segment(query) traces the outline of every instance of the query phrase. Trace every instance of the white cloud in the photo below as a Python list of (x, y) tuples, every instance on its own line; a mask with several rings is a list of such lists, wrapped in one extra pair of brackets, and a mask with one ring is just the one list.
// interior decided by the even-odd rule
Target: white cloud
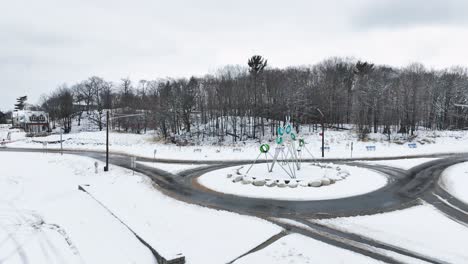
[[(201, 75), (227, 64), (245, 64), (248, 57), (256, 53), (266, 56), (272, 66), (283, 67), (294, 65), (312, 64), (331, 56), (352, 56), (377, 63), (403, 66), (414, 61), (419, 61), (431, 67), (445, 67), (466, 63), (468, 55), (465, 49), (468, 45), (466, 22), (467, 8), (461, 1), (447, 1), (444, 7), (439, 1), (373, 1), (369, 0), (345, 1), (218, 1), (212, 0), (188, 1), (157, 1), (151, 0), (119, 1), (103, 0), (99, 1), (83, 0), (65, 1), (53, 0), (33, 1), (18, 0), (5, 3), (0, 23), (0, 109), (11, 109), (16, 97), (27, 93), (33, 102), (37, 102), (40, 94), (49, 92), (61, 83), (73, 83), (97, 75), (116, 82), (123, 77), (151, 79), (159, 77)], [(423, 4), (424, 10), (418, 9)]]

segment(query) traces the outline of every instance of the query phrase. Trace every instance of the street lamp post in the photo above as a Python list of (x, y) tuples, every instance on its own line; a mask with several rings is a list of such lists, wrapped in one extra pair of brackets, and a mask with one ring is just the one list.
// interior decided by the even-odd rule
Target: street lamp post
[(322, 159), (324, 156), (324, 130), (325, 132), (324, 127), (324, 116), (322, 112), (319, 108), (316, 108), (316, 109), (319, 113), (321, 115), (321, 119), (322, 133), (322, 145), (321, 149), (322, 153)]

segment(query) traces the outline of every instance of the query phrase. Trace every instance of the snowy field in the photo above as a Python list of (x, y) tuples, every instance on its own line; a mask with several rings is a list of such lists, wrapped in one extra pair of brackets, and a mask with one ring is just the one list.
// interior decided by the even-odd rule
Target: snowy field
[(146, 177), (112, 165), (110, 172), (104, 173), (100, 164), (99, 172), (95, 175), (93, 159), (71, 155), (45, 154), (1, 153), (2, 171), (0, 175), (0, 238), (1, 244), (0, 263), (155, 263), (152, 254), (128, 229), (91, 197), (78, 189), (79, 183), (118, 217), (164, 256), (172, 256), (183, 252), (188, 263), (225, 263), (237, 257), (281, 231), (279, 227), (259, 219), (200, 207), (183, 203), (166, 196), (153, 187), (152, 182)]
[(0, 153), (0, 159), (2, 163), (2, 172), (0, 176), (0, 216), (0, 241), (2, 241), (0, 253), (0, 263), (103, 263), (108, 261), (115, 263), (154, 263), (151, 252), (136, 239), (133, 234), (114, 219), (95, 202), (77, 188), (77, 184), (108, 181), (112, 179), (116, 179), (117, 175), (113, 174), (99, 177), (92, 172), (92, 160), (67, 156), (32, 154)]
[(368, 216), (346, 217), (322, 220), (318, 220), (318, 222), (343, 230), (368, 237), (383, 242), (426, 255), (448, 263), (468, 263), (468, 253), (466, 249), (468, 242), (468, 230), (465, 226), (450, 219), (445, 216), (430, 205), (424, 205), (402, 210), (386, 213)]
[[(325, 158), (351, 158), (351, 143), (353, 143), (352, 158), (375, 157), (389, 157), (394, 156), (460, 152), (467, 152), (468, 138), (466, 131), (417, 131), (417, 136), (412, 142), (416, 144), (416, 148), (410, 148), (407, 141), (403, 138), (398, 137), (393, 138), (391, 144), (386, 140), (386, 136), (379, 134), (370, 134), (370, 139), (366, 142), (358, 141), (355, 132), (347, 131), (326, 131), (326, 146), (330, 148), (325, 153)], [(141, 135), (112, 132), (110, 138), (110, 151), (125, 153), (137, 156), (153, 158), (156, 149), (156, 158), (167, 159), (194, 160), (236, 160), (255, 159), (259, 153), (259, 143), (252, 141), (234, 144), (228, 140), (221, 145), (217, 145), (214, 140), (205, 142), (202, 146), (186, 146), (180, 147), (173, 144), (165, 144), (158, 140), (154, 134), (150, 133)], [(63, 135), (63, 147), (69, 149), (77, 149), (105, 151), (105, 131), (98, 132), (80, 132)], [(22, 132), (11, 133), (12, 142), (7, 143), (6, 147), (21, 147), (44, 148), (42, 141), (55, 142), (61, 139), (58, 134), (37, 138), (26, 138)], [(321, 139), (318, 132), (309, 132), (304, 128), (303, 136), (306, 142), (306, 146), (313, 156), (304, 151), (304, 158), (321, 158)], [(9, 131), (5, 126), (0, 131), (0, 141), (6, 138)], [(272, 139), (265, 139), (263, 143), (269, 143), (274, 151), (275, 144)], [(60, 144), (47, 144), (47, 148), (60, 148)], [(375, 146), (375, 151), (367, 151), (368, 147)]]
[[(359, 195), (379, 189), (386, 185), (388, 179), (383, 175), (374, 171), (347, 165), (340, 165), (340, 172), (346, 171), (350, 175), (343, 179), (337, 180), (339, 176), (334, 169), (323, 168), (306, 163), (301, 167), (301, 172), (296, 179), (301, 181), (292, 188), (289, 183), (283, 187), (254, 186), (253, 184), (245, 184), (242, 182), (233, 182), (238, 170), (242, 172), (246, 171), (246, 166), (236, 166), (209, 172), (197, 178), (198, 182), (205, 187), (214, 191), (236, 195), (257, 198), (262, 198), (286, 200), (324, 200), (341, 198)], [(249, 174), (249, 176), (253, 177), (261, 175), (260, 178), (269, 177), (275, 179), (287, 179), (280, 168), (275, 168), (271, 176), (267, 171), (266, 164), (255, 164)], [(336, 180), (333, 184), (317, 187), (302, 186), (302, 183), (312, 182), (324, 178), (330, 178)], [(296, 180), (289, 179), (291, 182)]]
[(381, 165), (399, 168), (406, 170), (408, 170), (421, 164), (435, 160), (437, 160), (437, 158), (414, 158), (412, 159), (402, 159), (392, 160), (372, 161), (362, 161), (362, 162), (370, 164)]
[(251, 254), (234, 262), (236, 264), (251, 264), (258, 263), (281, 264), (288, 263), (292, 264), (323, 263), (333, 264), (350, 263), (381, 263), (381, 262), (365, 256), (343, 249), (297, 234), (292, 234), (284, 237), (273, 243), (273, 244), (266, 248)]
[(138, 161), (137, 164), (140, 164), (146, 166), (155, 168), (169, 172), (173, 174), (176, 174), (186, 170), (188, 170), (202, 167), (207, 165), (201, 164), (183, 164), (171, 163), (151, 162), (142, 162)]
[(468, 204), (468, 162), (464, 162), (466, 163), (461, 163), (450, 167), (443, 171), (442, 175), (441, 173), (440, 183), (443, 188), (459, 200), (467, 204)]

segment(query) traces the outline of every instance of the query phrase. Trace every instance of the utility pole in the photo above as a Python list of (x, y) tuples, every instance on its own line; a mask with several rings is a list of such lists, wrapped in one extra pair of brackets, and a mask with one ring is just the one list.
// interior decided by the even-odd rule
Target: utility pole
[(107, 110), (106, 115), (106, 165), (103, 170), (107, 172), (109, 169), (109, 150), (109, 110)]
[[(104, 167), (104, 171), (109, 171), (109, 135), (110, 123), (111, 117), (110, 119), (110, 114), (109, 110), (107, 110), (106, 117), (106, 166)], [(145, 114), (131, 114), (129, 115), (116, 116), (112, 117), (112, 119), (116, 119), (126, 117), (141, 116)]]
[(323, 116), (322, 118), (322, 125), (321, 123), (322, 129), (322, 159), (324, 156), (324, 125)]
[(322, 148), (321, 146), (322, 154), (322, 158), (324, 158), (324, 130), (325, 132), (324, 125), (324, 116), (320, 109), (318, 108), (315, 109), (320, 113), (321, 117), (321, 121), (322, 131), (321, 135), (322, 137)]

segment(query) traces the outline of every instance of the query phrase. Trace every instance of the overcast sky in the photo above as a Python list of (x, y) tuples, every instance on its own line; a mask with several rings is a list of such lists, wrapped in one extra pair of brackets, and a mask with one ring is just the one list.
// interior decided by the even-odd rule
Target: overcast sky
[(31, 103), (37, 103), (41, 94), (48, 93), (62, 83), (72, 84), (95, 74), (113, 82), (128, 76), (134, 81), (168, 77), (186, 77), (214, 72), (217, 67), (229, 64), (245, 64), (249, 55), (260, 54), (267, 58), (272, 67), (313, 64), (332, 56), (354, 57), (380, 64), (404, 66), (412, 62), (420, 62), (429, 67), (440, 68), (468, 64), (468, 1), (404, 0), (301, 1), (247, 0), (226, 1), (216, 0), (177, 1), (139, 0), (126, 1), (116, 0), (16, 0), (2, 2), (0, 20), (0, 110), (12, 109), (16, 96), (28, 95)]

